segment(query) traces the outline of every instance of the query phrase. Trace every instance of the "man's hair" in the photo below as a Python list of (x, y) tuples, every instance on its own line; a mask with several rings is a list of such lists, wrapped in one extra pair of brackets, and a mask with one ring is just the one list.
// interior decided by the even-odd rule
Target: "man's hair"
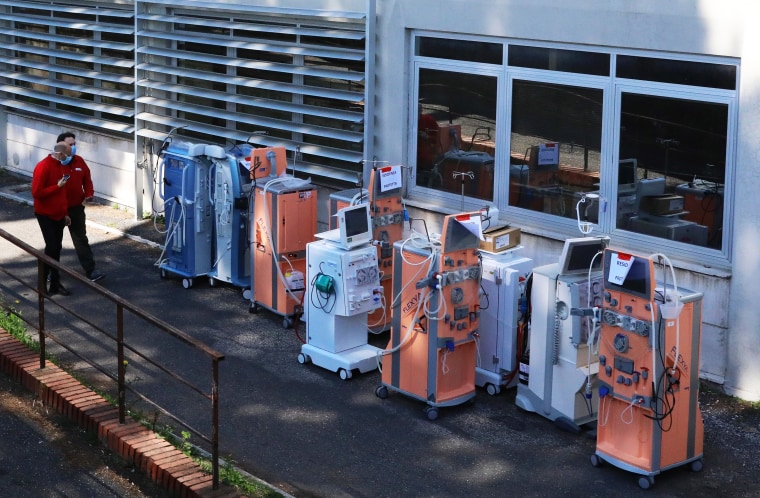
[(75, 139), (76, 138), (74, 133), (70, 131), (69, 131), (59, 134), (56, 141), (57, 143), (65, 141), (66, 138), (71, 138)]

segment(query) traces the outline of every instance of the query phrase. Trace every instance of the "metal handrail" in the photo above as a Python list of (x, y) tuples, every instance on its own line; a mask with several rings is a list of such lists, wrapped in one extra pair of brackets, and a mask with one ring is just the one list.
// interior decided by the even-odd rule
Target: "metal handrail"
[[(0, 237), (8, 241), (35, 258), (38, 263), (37, 280), (36, 287), (30, 285), (1, 266), (0, 272), (5, 273), (22, 285), (37, 293), (38, 323), (36, 327), (24, 318), (20, 317), (25, 322), (38, 330), (40, 368), (46, 368), (46, 338), (50, 339), (117, 383), (118, 387), (118, 400), (119, 422), (124, 425), (126, 417), (126, 390), (128, 389), (142, 400), (146, 402), (209, 443), (211, 447), (213, 483), (213, 489), (219, 488), (219, 362), (225, 359), (224, 355), (143, 309), (108, 290), (94, 283), (4, 230), (0, 228)], [(50, 301), (71, 315), (83, 321), (116, 343), (117, 353), (117, 378), (98, 364), (84, 357), (45, 329), (45, 301), (50, 298), (46, 295), (45, 265), (55, 268), (88, 287), (88, 288), (116, 305), (116, 316), (117, 326), (116, 335), (111, 334), (70, 308), (55, 301)], [(193, 427), (130, 386), (126, 382), (125, 348), (177, 381), (211, 401), (212, 411), (212, 426), (210, 437)], [(170, 336), (199, 351), (211, 360), (212, 372), (211, 392), (207, 393), (173, 370), (151, 359), (124, 341), (124, 313), (125, 309)], [(1, 303), (0, 306), (9, 312), (14, 312)]]

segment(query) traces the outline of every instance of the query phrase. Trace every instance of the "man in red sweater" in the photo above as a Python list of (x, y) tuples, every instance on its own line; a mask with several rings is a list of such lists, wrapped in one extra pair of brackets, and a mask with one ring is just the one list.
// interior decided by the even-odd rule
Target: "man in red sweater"
[(81, 156), (76, 154), (76, 135), (70, 131), (62, 133), (58, 136), (57, 141), (62, 142), (71, 147), (71, 162), (65, 165), (66, 173), (71, 176), (65, 187), (68, 205), (68, 215), (71, 220), (69, 231), (77, 256), (87, 276), (91, 281), (95, 282), (104, 278), (105, 274), (95, 270), (96, 265), (86, 232), (86, 219), (84, 202), (92, 199), (94, 195), (94, 190), (89, 167)]
[[(34, 212), (40, 226), (45, 244), (44, 254), (60, 262), (64, 227), (70, 223), (65, 187), (68, 179), (64, 164), (71, 161), (71, 148), (63, 142), (55, 145), (53, 152), (38, 163), (33, 171), (32, 184), (32, 194), (34, 201)], [(71, 293), (61, 284), (59, 272), (56, 268), (46, 266), (45, 270), (50, 282), (48, 291), (48, 295), (60, 294), (66, 296)]]

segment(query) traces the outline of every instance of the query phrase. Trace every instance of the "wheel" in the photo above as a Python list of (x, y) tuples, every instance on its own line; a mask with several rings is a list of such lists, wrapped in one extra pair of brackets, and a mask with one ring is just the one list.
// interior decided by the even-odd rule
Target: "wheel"
[(654, 481), (653, 477), (644, 476), (640, 476), (638, 480), (638, 484), (640, 488), (645, 490), (649, 489), (654, 482)]
[(208, 282), (209, 280), (209, 286), (211, 287), (215, 287), (216, 283), (216, 281), (213, 277), (209, 277)]
[(486, 383), (486, 391), (489, 395), (493, 396), (499, 394), (500, 392), (500, 388), (492, 383), (488, 383), (487, 385)]
[(600, 467), (602, 464), (602, 460), (598, 455), (594, 454), (592, 454), (590, 458), (591, 464), (594, 467)]
[(292, 318), (290, 317), (284, 317), (282, 322), (283, 328), (288, 329), (293, 327), (294, 322)]
[(297, 357), (298, 362), (301, 364), (305, 364), (309, 362), (310, 360), (310, 358), (306, 355), (303, 353), (299, 353)]
[(166, 279), (168, 276), (167, 272), (165, 269), (161, 268), (160, 271), (160, 278), (162, 279)]
[(432, 407), (428, 406), (425, 410), (428, 420), (433, 421), (437, 419), (438, 417), (438, 410), (436, 407)]
[(700, 459), (691, 462), (690, 467), (693, 472), (701, 472), (703, 469), (703, 461)]
[(243, 292), (243, 298), (248, 301), (249, 301), (252, 299), (253, 295), (251, 289), (244, 289)]
[(259, 311), (259, 307), (257, 303), (253, 302), (252, 302), (249, 307), (249, 313), (253, 314), (257, 314)]
[(377, 387), (375, 391), (376, 396), (381, 399), (386, 399), (388, 396), (388, 390), (386, 386), (380, 385), (382, 386)]
[(193, 284), (193, 280), (190, 278), (184, 278), (182, 282), (183, 287), (186, 289), (187, 289), (191, 288)]
[(352, 378), (352, 372), (349, 370), (341, 368), (341, 369), (337, 370), (339, 375), (342, 380), (348, 380)]

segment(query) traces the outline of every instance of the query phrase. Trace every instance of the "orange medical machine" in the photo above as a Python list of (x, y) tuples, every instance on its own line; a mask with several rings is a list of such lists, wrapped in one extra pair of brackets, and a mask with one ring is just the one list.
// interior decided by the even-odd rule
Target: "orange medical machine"
[(251, 286), (253, 290), (249, 311), (256, 314), (261, 306), (283, 316), (283, 327), (290, 328), (303, 309), (303, 295), (305, 287), (306, 255), (306, 244), (313, 241), (317, 223), (317, 189), (308, 182), (285, 174), (287, 166), (284, 147), (252, 149), (250, 172), (254, 184), (253, 199), (251, 203), (251, 225), (250, 240), (253, 257)]
[[(350, 205), (369, 201), (373, 227), (373, 240), (377, 241), (378, 265), (381, 272), (381, 284), (383, 288), (384, 301), (383, 306), (370, 313), (368, 317), (368, 329), (374, 333), (379, 333), (389, 329), (391, 322), (390, 306), (392, 294), (393, 244), (403, 238), (404, 209), (402, 201), (402, 186), (400, 181), (396, 184), (389, 184), (384, 181), (384, 176), (390, 174), (394, 169), (402, 166), (374, 166), (369, 179), (369, 188), (365, 190), (357, 188), (336, 192), (330, 195), (330, 214), (334, 215), (337, 211)], [(334, 216), (330, 216), (330, 228), (336, 228), (333, 224)], [(402, 177), (399, 170), (398, 176)]]
[(647, 490), (654, 482), (654, 476), (664, 470), (690, 463), (693, 471), (701, 471), (703, 451), (703, 422), (698, 404), (702, 294), (655, 282), (655, 265), (652, 259), (606, 249), (604, 255), (604, 299), (599, 357), (599, 404), (596, 452), (591, 457), (591, 464), (598, 467), (603, 461), (639, 475), (638, 485)]
[(382, 362), (382, 384), (374, 391), (380, 399), (386, 398), (390, 389), (426, 402), (427, 419), (434, 420), (438, 417), (438, 407), (455, 406), (475, 397), (476, 337), (479, 321), (479, 292), (481, 277), (481, 266), (478, 253), (479, 237), (476, 233), (481, 221), (480, 212), (446, 216), (443, 221), (443, 229), (439, 241), (409, 239), (394, 243), (393, 307), (390, 338)]

